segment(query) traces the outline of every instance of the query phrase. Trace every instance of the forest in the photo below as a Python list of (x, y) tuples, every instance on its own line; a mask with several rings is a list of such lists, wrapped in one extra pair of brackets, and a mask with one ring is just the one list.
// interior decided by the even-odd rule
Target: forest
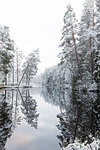
[[(96, 142), (99, 143), (96, 149), (100, 148), (100, 142), (95, 141), (93, 145), (93, 137), (94, 138), (100, 138), (100, 0), (86, 0), (84, 4), (83, 10), (80, 22), (78, 22), (75, 16), (73, 9), (70, 4), (67, 7), (63, 20), (64, 26), (63, 24), (61, 41), (59, 47), (61, 51), (58, 55), (60, 61), (57, 65), (47, 69), (45, 71), (42, 75), (42, 81), (43, 91), (45, 99), (50, 102), (60, 107), (61, 113), (57, 116), (59, 120), (59, 124), (57, 126), (61, 133), (57, 136), (60, 142), (59, 142), (61, 149), (71, 150), (76, 149), (80, 150), (81, 149), (93, 149)], [(80, 144), (83, 143), (83, 145)]]
[(51, 87), (54, 83), (54, 85), (58, 85), (63, 87), (64, 88), (69, 85), (72, 89), (72, 90), (89, 91), (95, 91), (99, 92), (100, 84), (100, 5), (98, 0), (95, 3), (94, 0), (87, 0), (84, 5), (84, 8), (80, 23), (78, 23), (72, 8), (69, 4), (68, 6), (63, 19), (64, 23), (63, 27), (62, 32), (61, 42), (59, 46), (61, 48), (61, 52), (58, 55), (60, 61), (58, 65), (47, 69), (43, 75), (44, 80), (43, 83), (50, 84)]
[[(60, 111), (57, 115), (58, 123), (56, 126), (59, 131), (59, 135), (57, 137), (61, 150), (71, 150), (75, 149), (80, 150), (90, 150), (95, 149), (99, 150), (100, 146), (100, 0), (85, 0), (80, 23), (76, 18), (74, 11), (70, 4), (67, 6), (66, 11), (63, 18), (63, 22), (62, 35), (59, 46), (60, 52), (57, 57), (59, 58), (59, 63), (56, 65), (46, 69), (41, 75), (34, 77), (38, 71), (38, 65), (40, 62), (39, 53), (39, 49), (33, 50), (26, 58), (23, 51), (19, 51), (15, 43), (11, 38), (10, 34), (9, 27), (0, 25), (0, 89), (5, 88), (18, 88), (13, 90), (9, 92), (5, 90), (1, 96), (2, 100), (9, 99), (9, 94), (12, 99), (12, 106), (13, 104), (13, 95), (15, 94), (16, 99), (15, 108), (15, 112), (17, 109), (17, 102), (18, 98), (21, 99), (21, 104), (22, 106), (21, 111), (25, 116), (26, 122), (32, 126), (37, 129), (39, 113), (36, 112), (37, 104), (34, 98), (30, 95), (29, 89), (21, 89), (21, 93), (19, 87), (27, 88), (31, 88), (33, 85), (38, 83), (41, 88), (41, 94), (47, 102), (58, 107)], [(1, 127), (5, 122), (2, 114), (5, 114), (5, 118), (9, 114), (8, 112), (12, 110), (8, 105), (5, 100), (0, 103), (0, 114), (3, 121), (1, 121)], [(12, 121), (10, 116), (5, 120), (8, 120), (9, 128), (9, 134), (5, 135), (5, 144), (8, 136), (11, 136), (11, 127), (14, 126), (14, 121)], [(13, 116), (13, 120), (15, 120), (17, 116)], [(4, 129), (2, 126), (2, 136)], [(2, 144), (4, 139), (2, 139), (1, 142)]]
[(7, 87), (15, 86), (18, 87), (23, 84), (23, 86), (29, 86), (32, 79), (37, 72), (38, 69), (37, 66), (40, 61), (39, 58), (39, 49), (35, 50), (34, 50), (25, 58), (24, 54), (23, 54), (24, 52), (18, 50), (18, 49), (15, 43), (11, 38), (9, 32), (9, 27), (4, 26), (0, 25), (0, 88)]

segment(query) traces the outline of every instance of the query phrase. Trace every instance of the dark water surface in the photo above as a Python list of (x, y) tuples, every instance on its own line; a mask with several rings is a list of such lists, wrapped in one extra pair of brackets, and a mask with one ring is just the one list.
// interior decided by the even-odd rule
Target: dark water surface
[(0, 142), (1, 148), (0, 150), (5, 148), (7, 150), (60, 150), (59, 141), (58, 143), (57, 135), (59, 132), (56, 126), (58, 123), (57, 114), (59, 114), (59, 109), (58, 107), (46, 102), (46, 100), (41, 96), (40, 89), (36, 87), (37, 88), (27, 89), (22, 89), (18, 90), (12, 89), (7, 89), (3, 91), (0, 91)]

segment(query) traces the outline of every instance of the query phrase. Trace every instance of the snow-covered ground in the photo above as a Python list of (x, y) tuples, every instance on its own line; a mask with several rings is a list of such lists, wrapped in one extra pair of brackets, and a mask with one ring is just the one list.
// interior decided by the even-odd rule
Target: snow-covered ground
[(100, 150), (100, 140), (98, 139), (94, 139), (92, 143), (88, 144), (87, 142), (81, 143), (78, 141), (73, 142), (75, 143), (70, 144), (65, 148), (61, 149), (64, 150)]

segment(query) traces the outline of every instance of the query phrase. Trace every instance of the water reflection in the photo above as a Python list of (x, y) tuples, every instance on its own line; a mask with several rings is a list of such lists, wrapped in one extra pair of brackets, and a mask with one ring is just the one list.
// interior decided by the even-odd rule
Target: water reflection
[(0, 96), (0, 150), (5, 150), (5, 145), (7, 141), (7, 137), (8, 139), (12, 134), (17, 126), (20, 124), (23, 119), (27, 121), (26, 122), (36, 129), (37, 129), (38, 124), (38, 120), (39, 114), (37, 112), (37, 104), (35, 100), (36, 99), (33, 99), (29, 92), (29, 89), (22, 89), (24, 90), (16, 89), (7, 89), (3, 91), (1, 91)]
[[(41, 149), (41, 147), (45, 147), (42, 149), (47, 149), (46, 147), (46, 146), (50, 146), (48, 149), (51, 149), (51, 145), (52, 145), (52, 150), (56, 146), (58, 150), (57, 143), (54, 143), (54, 136), (57, 135), (60, 147), (66, 147), (69, 143), (73, 142), (75, 138), (81, 139), (81, 141), (86, 141), (91, 142), (91, 136), (92, 136), (96, 137), (100, 135), (100, 100), (99, 102), (100, 93), (85, 92), (79, 93), (77, 92), (72, 95), (70, 95), (71, 91), (67, 89), (65, 90), (61, 88), (57, 88), (52, 89), (46, 87), (42, 89), (41, 93), (44, 98), (46, 103), (51, 103), (52, 105), (56, 105), (57, 107), (46, 104), (41, 100), (40, 99), (41, 97), (36, 96), (38, 97), (33, 96), (34, 90), (33, 89), (32, 94), (29, 89), (13, 89), (5, 90), (0, 93), (0, 150), (4, 150), (7, 140), (12, 134), (18, 125), (19, 126), (22, 122), (23, 120), (33, 127), (32, 129), (37, 129), (38, 125), (38, 117), (40, 120), (40, 127), (37, 131), (37, 133), (33, 135), (34, 134), (30, 135), (31, 131), (25, 126), (23, 131), (24, 133), (26, 129), (28, 133), (29, 131), (29, 137), (31, 136), (30, 147), (27, 143), (27, 148), (28, 146), (31, 150), (34, 144), (35, 149)], [(42, 113), (39, 118), (39, 114), (37, 111), (37, 103), (35, 99), (38, 99), (39, 108), (39, 112), (43, 112)], [(54, 124), (55, 118), (60, 122), (56, 123), (57, 127), (54, 128)], [(56, 117), (54, 118), (53, 114), (57, 114), (57, 119)], [(57, 106), (60, 110), (60, 114), (59, 112)], [(58, 132), (56, 129), (59, 129), (59, 134)], [(47, 145), (46, 145), (42, 143), (47, 143)], [(23, 147), (19, 148), (17, 149), (23, 149), (21, 148)], [(50, 142), (53, 143), (53, 144), (50, 144)]]
[(71, 100), (70, 102), (71, 96), (70, 92), (71, 93), (70, 89), (64, 90), (63, 88), (59, 87), (55, 88), (51, 88), (48, 86), (46, 87), (42, 87), (41, 92), (41, 93), (44, 98), (45, 102), (52, 103), (50, 104), (55, 105), (59, 107), (61, 111), (67, 107), (69, 108), (71, 104), (70, 105)]
[(0, 150), (5, 150), (5, 148), (4, 148), (8, 137), (10, 137), (12, 133), (12, 109), (11, 105), (9, 105), (6, 101), (6, 89), (5, 92), (3, 92), (0, 96)]
[(59, 123), (57, 126), (58, 130), (59, 128), (60, 134), (56, 136), (59, 140), (59, 144), (61, 148), (64, 147), (65, 147), (70, 143), (74, 142), (75, 139), (80, 139), (83, 143), (83, 141), (87, 140), (87, 142), (91, 142), (92, 138), (91, 139), (92, 135), (94, 137), (100, 136), (100, 102), (99, 97), (100, 99), (100, 93), (85, 92), (79, 92), (79, 93), (75, 91), (72, 96), (68, 93), (72, 93), (67, 90), (61, 89), (62, 88), (56, 89), (50, 89), (50, 87), (45, 87), (43, 91), (42, 89), (42, 94), (43, 94), (46, 101), (58, 106), (59, 106), (60, 110), (60, 114), (57, 115), (58, 120), (59, 118)]
[(35, 98), (34, 100), (30, 94), (30, 93), (29, 89), (25, 89), (27, 90), (22, 90), (22, 95), (19, 89), (19, 93), (22, 100), (22, 105), (23, 107), (21, 109), (25, 117), (25, 119), (27, 122), (29, 124), (35, 128), (37, 129), (38, 125), (38, 121), (39, 113), (38, 115), (36, 108), (37, 110), (37, 101), (36, 103)]

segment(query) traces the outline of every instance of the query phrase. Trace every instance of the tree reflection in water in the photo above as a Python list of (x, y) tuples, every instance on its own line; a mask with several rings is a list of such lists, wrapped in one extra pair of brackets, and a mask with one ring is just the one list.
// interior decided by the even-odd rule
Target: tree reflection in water
[(28, 124), (30, 124), (32, 126), (37, 129), (38, 125), (38, 121), (39, 113), (38, 115), (36, 108), (37, 110), (37, 101), (36, 103), (35, 99), (31, 98), (33, 97), (31, 96), (30, 95), (29, 89), (25, 89), (27, 90), (22, 90), (22, 95), (19, 89), (19, 93), (22, 100), (22, 104), (23, 108), (22, 106), (22, 111), (25, 116), (25, 118)]
[[(23, 89), (22, 92), (18, 89), (6, 89), (5, 91), (1, 91), (0, 96), (0, 150), (5, 150), (5, 145), (7, 141), (7, 137), (8, 139), (12, 134), (13, 133), (16, 126), (20, 125), (20, 124), (23, 119), (27, 120), (25, 121), (32, 126), (33, 126), (36, 130), (38, 125), (38, 121), (39, 113), (38, 115), (36, 108), (37, 110), (37, 104), (35, 100), (36, 99), (33, 99), (29, 92), (29, 89)], [(24, 118), (22, 114), (22, 112), (24, 114)]]
[(56, 90), (55, 88), (51, 89), (48, 87), (47, 87), (42, 90), (42, 94), (44, 95), (46, 101), (50, 102), (51, 103), (60, 107), (60, 114), (57, 115), (58, 120), (59, 118), (59, 123), (57, 126), (58, 130), (59, 128), (60, 134), (56, 136), (59, 140), (59, 144), (61, 148), (64, 147), (66, 147), (69, 143), (73, 143), (75, 139), (79, 139), (82, 143), (83, 142), (87, 140), (88, 143), (91, 142), (92, 138), (90, 137), (96, 137), (100, 135), (100, 102), (99, 97), (100, 99), (100, 93), (94, 93), (90, 92), (82, 93), (75, 92), (72, 96), (70, 96), (70, 92), (60, 88)]
[(11, 104), (10, 106), (8, 102), (7, 104), (6, 97), (7, 97), (6, 93), (6, 89), (0, 96), (0, 150), (5, 150), (5, 145), (8, 137), (10, 137), (12, 133), (12, 109)]

